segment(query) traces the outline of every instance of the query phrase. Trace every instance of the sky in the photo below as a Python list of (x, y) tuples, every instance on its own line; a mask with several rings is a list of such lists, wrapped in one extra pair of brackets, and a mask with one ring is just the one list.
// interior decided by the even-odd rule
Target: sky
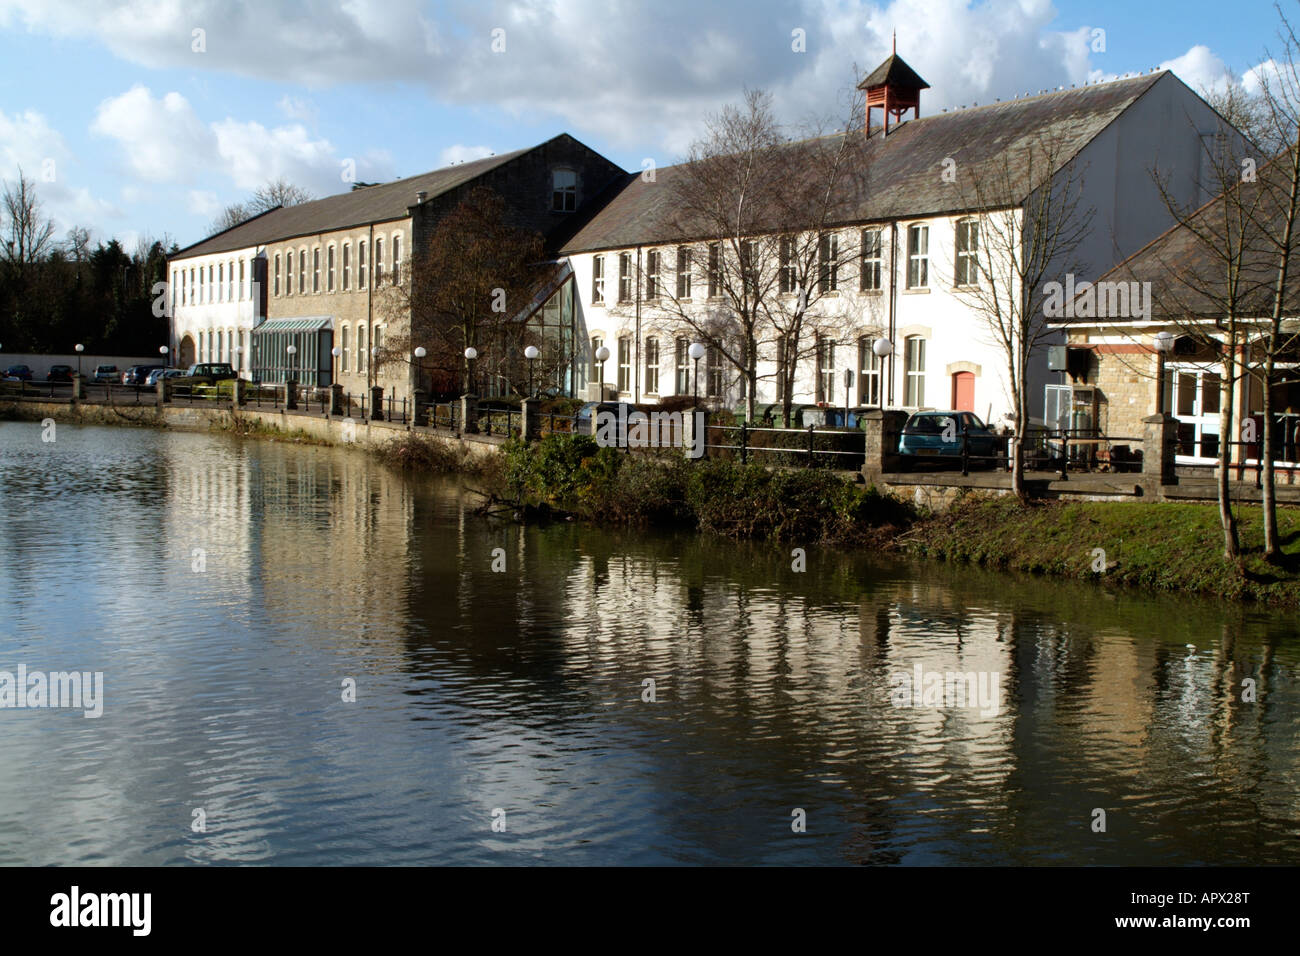
[[(794, 129), (812, 119), (841, 120), (850, 88), (889, 54), (894, 30), (900, 54), (932, 87), (922, 95), (922, 114), (1161, 68), (1171, 69), (1196, 90), (1238, 82), (1248, 87), (1277, 41), (1278, 16), (1269, 0), (1131, 0), (784, 0), (343, 0), (0, 0), (0, 180), (12, 182), (22, 167), (62, 237), (73, 226), (88, 228), (96, 242), (116, 237), (130, 250), (149, 237), (185, 246), (202, 239), (221, 208), (282, 177), (319, 197), (348, 190), (352, 181), (383, 182), (570, 134), (630, 171), (678, 162), (713, 113), (755, 87), (771, 92), (777, 114)], [(1300, 21), (1300, 2), (1283, 0), (1287, 14)]]

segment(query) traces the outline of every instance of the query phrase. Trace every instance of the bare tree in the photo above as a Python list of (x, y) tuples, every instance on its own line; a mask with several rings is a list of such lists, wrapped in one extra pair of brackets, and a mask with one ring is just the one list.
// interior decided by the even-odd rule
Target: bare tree
[(1082, 171), (1059, 137), (1042, 133), (974, 169), (963, 171), (958, 159), (956, 186), (961, 192), (963, 208), (985, 211), (968, 221), (964, 254), (959, 236), (954, 292), (981, 318), (986, 331), (1006, 360), (1008, 397), (1015, 409), (1016, 428), (1012, 443), (1011, 490), (1024, 499), (1024, 452), (1029, 423), (1029, 396), (1031, 361), (1053, 332), (1048, 323), (1054, 318), (1051, 285), (1068, 274), (1083, 274), (1087, 266), (1076, 257), (1090, 229), (1094, 211), (1083, 205)]
[(5, 182), (3, 196), (0, 201), (0, 254), (5, 262), (20, 278), (33, 265), (42, 259), (54, 246), (54, 224), (44, 213), (42, 205), (37, 196), (34, 183), (26, 178), (20, 166), (16, 183)]
[(210, 233), (214, 234), (232, 228), (253, 217), (281, 206), (291, 206), (314, 200), (316, 197), (310, 192), (287, 181), (281, 177), (257, 188), (248, 200), (227, 205), (210, 225)]
[[(823, 307), (837, 293), (843, 265), (858, 258), (856, 233), (835, 228), (851, 219), (851, 209), (861, 197), (864, 169), (861, 133), (841, 128), (834, 135), (808, 135), (792, 143), (772, 112), (770, 95), (760, 90), (747, 90), (742, 105), (731, 105), (707, 119), (705, 136), (692, 145), (685, 160), (665, 174), (664, 188), (674, 213), (668, 230), (686, 240), (676, 248), (671, 275), (661, 249), (646, 253), (647, 269), (638, 260), (634, 271), (635, 293), (610, 311), (628, 313), (644, 296), (655, 309), (647, 321), (674, 330), (687, 329), (719, 356), (743, 385), (747, 417), (753, 420), (761, 360), (771, 354), (788, 424), (797, 370), (823, 339), (835, 340), (853, 321), (844, 298), (836, 310)], [(822, 133), (828, 124), (804, 132)], [(620, 274), (619, 301), (625, 297)]]
[(424, 248), (415, 250), (407, 284), (392, 289), (386, 309), (409, 315), (409, 333), (388, 343), (406, 359), (417, 345), (429, 352), (422, 368), (459, 380), (464, 393), (473, 391), (475, 368), (463, 352), (472, 346), (497, 374), (519, 377), (510, 367), (522, 361), (522, 350), (530, 333), (523, 318), (551, 273), (539, 265), (544, 247), (540, 234), (508, 224), (504, 199), (490, 188), (476, 188), (434, 227)]

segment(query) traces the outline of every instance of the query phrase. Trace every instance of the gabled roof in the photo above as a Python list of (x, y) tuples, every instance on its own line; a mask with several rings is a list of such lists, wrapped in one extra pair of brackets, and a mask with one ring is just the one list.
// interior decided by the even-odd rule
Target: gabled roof
[[(1235, 184), (1099, 277), (1098, 283), (1151, 283), (1151, 320), (1159, 322), (1197, 322), (1223, 320), (1230, 301), (1239, 320), (1271, 316), (1278, 265), (1278, 247), (1273, 243), (1283, 235), (1284, 205), (1290, 183), (1286, 152), (1259, 168), (1255, 182)], [(1129, 324), (1140, 319), (1089, 316), (1060, 319), (1055, 325), (1101, 327)], [(1300, 269), (1289, 270), (1284, 306), (1287, 317), (1300, 314)], [(1234, 260), (1235, 292), (1229, 282), (1229, 259)], [(1230, 243), (1215, 240), (1224, 234), (1233, 236)], [(1241, 222), (1251, 223), (1241, 231)]]
[(464, 163), (383, 184), (371, 186), (293, 206), (276, 208), (183, 249), (169, 259), (173, 260), (254, 247), (283, 239), (404, 218), (417, 201), (417, 192), (426, 191), (429, 201), (539, 147), (531, 147)]
[[(1046, 178), (1043, 164), (1028, 161), (1043, 139), (1051, 139), (1063, 162), (1068, 161), (1167, 74), (1162, 72), (905, 121), (886, 135), (877, 127), (868, 136), (860, 129), (814, 141), (832, 150), (846, 134), (863, 140), (858, 158), (861, 168), (855, 181), (844, 188), (857, 191), (845, 200), (842, 225), (970, 211), (970, 193), (940, 177), (945, 159), (954, 159), (962, 177), (978, 177), (1005, 185), (1007, 195), (985, 197), (984, 208), (1008, 207), (1020, 204)], [(692, 230), (673, 201), (673, 182), (685, 165), (660, 167), (653, 183), (633, 173), (609, 189), (603, 209), (563, 247), (562, 252), (571, 253), (709, 238), (705, 229)]]
[(888, 58), (867, 76), (859, 85), (858, 89), (866, 89), (884, 84), (911, 89), (926, 89), (931, 88), (911, 67), (896, 54), (892, 54)]

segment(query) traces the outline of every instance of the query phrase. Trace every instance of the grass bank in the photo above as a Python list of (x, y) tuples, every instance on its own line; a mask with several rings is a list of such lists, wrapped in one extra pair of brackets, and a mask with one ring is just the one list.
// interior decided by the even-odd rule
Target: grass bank
[(656, 457), (599, 446), (592, 437), (577, 435), (552, 435), (532, 444), (507, 443), (503, 495), (533, 514), (561, 513), (603, 523), (686, 527), (733, 537), (807, 542), (884, 543), (910, 524), (915, 516), (911, 507), (892, 495), (855, 483), (833, 472), (814, 470), (769, 470), (758, 465), (719, 460), (689, 461), (675, 451)]
[(259, 418), (240, 416), (232, 416), (213, 422), (210, 426), (211, 430), (244, 437), (265, 439), (271, 441), (330, 446), (334, 443), (313, 435), (301, 429), (288, 429), (266, 422)]
[(1281, 508), (1277, 514), (1285, 555), (1276, 566), (1262, 560), (1261, 508), (1244, 506), (1239, 509), (1242, 555), (1238, 563), (1226, 561), (1221, 554), (1222, 536), (1215, 504), (1159, 502), (1047, 502), (1022, 505), (1014, 499), (968, 496), (947, 513), (924, 518), (896, 541), (900, 548), (925, 557), (1154, 591), (1189, 592), (1226, 599), (1255, 601), (1275, 606), (1300, 606), (1300, 510)]

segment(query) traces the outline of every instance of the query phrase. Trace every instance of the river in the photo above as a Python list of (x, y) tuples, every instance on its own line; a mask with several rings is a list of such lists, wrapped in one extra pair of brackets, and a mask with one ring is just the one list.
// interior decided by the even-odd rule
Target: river
[[(0, 864), (1033, 864), (1251, 864), (1300, 862), (1300, 648), (1293, 616), (1156, 594), (1128, 593), (794, 543), (784, 546), (570, 524), (526, 528), (473, 515), (477, 497), (458, 480), (404, 477), (357, 451), (173, 431), (0, 423), (0, 672), (102, 672), (102, 717), (69, 707), (0, 708)], [(979, 701), (907, 694), (904, 679), (950, 672), (978, 677)]]

